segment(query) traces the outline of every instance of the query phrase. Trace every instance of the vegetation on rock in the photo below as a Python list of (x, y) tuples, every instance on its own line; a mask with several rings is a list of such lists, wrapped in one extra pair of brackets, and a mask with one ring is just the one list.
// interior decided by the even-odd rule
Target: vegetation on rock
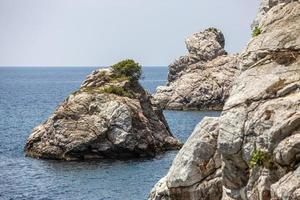
[(100, 91), (100, 92), (104, 93), (115, 94), (119, 96), (123, 96), (127, 97), (132, 98), (134, 97), (134, 93), (130, 91), (126, 90), (122, 87), (118, 86), (111, 86), (107, 87)]
[(259, 27), (255, 27), (252, 33), (252, 37), (255, 37), (261, 34), (261, 29)]
[(141, 76), (142, 72), (141, 65), (140, 65), (133, 60), (131, 59), (126, 59), (111, 66), (113, 73), (116, 78), (128, 77), (130, 81), (137, 81)]
[(208, 31), (218, 33), (218, 29), (214, 28), (215, 27), (211, 27), (206, 30)]
[(105, 93), (110, 94), (114, 94), (120, 96), (122, 96), (130, 98), (134, 98), (135, 96), (133, 92), (123, 88), (124, 87), (111, 85), (110, 86), (102, 88), (92, 87), (87, 87), (83, 88), (78, 91), (71, 93), (74, 95), (78, 94), (82, 92), (88, 93), (91, 94), (101, 94)]
[(252, 154), (251, 159), (249, 163), (250, 167), (252, 168), (256, 166), (262, 166), (266, 160), (267, 160), (269, 156), (268, 157), (267, 153), (263, 152), (264, 151), (257, 149), (259, 150), (255, 150)]
[(132, 98), (136, 97), (135, 96), (134, 88), (137, 88), (138, 80), (141, 76), (142, 71), (140, 65), (133, 60), (127, 59), (112, 65), (110, 69), (103, 69), (94, 71), (91, 75), (89, 75), (79, 90), (73, 93), (75, 95), (79, 93), (83, 92), (91, 94), (98, 94), (105, 93)]

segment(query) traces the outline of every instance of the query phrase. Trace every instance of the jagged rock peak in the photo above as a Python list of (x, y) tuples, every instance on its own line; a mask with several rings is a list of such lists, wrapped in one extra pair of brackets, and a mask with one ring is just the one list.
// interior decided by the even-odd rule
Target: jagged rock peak
[(192, 64), (199, 62), (206, 62), (211, 60), (221, 55), (227, 54), (224, 49), (225, 41), (223, 33), (219, 30), (215, 28), (209, 28), (203, 31), (195, 33), (188, 37), (185, 41), (186, 47), (188, 51), (188, 54), (177, 59), (173, 63), (169, 65), (169, 70), (168, 81), (171, 82), (180, 77), (180, 73), (186, 69)]
[(198, 60), (208, 61), (213, 59), (217, 57), (218, 56), (223, 55), (226, 53), (224, 49), (225, 41), (223, 33), (219, 30), (215, 28), (209, 28), (201, 32), (195, 33), (186, 39), (185, 43), (189, 53), (189, 56)]

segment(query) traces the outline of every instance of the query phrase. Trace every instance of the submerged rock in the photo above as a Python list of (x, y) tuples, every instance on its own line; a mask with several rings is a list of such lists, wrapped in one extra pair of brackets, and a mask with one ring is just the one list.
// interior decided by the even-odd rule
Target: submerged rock
[(116, 158), (126, 158), (152, 156), (160, 152), (172, 149), (179, 149), (181, 146), (180, 142), (172, 136), (161, 110), (154, 109), (150, 101), (150, 96), (140, 85), (137, 80), (131, 80), (131, 77), (117, 75), (114, 69), (101, 69), (93, 72), (89, 75), (81, 86), (79, 90), (70, 95), (55, 111), (45, 122), (34, 129), (27, 141), (25, 148), (26, 155), (37, 158), (70, 160), (87, 159)]
[(238, 71), (238, 55), (227, 55), (224, 49), (225, 42), (223, 34), (218, 30), (214, 28), (210, 28), (202, 32), (196, 33), (186, 39), (186, 45), (189, 52), (187, 56), (181, 57), (169, 66), (168, 82), (167, 86), (161, 86), (157, 88), (156, 92), (153, 96), (153, 103), (164, 109), (187, 110), (222, 110), (224, 103), (228, 96), (232, 83), (236, 76)]

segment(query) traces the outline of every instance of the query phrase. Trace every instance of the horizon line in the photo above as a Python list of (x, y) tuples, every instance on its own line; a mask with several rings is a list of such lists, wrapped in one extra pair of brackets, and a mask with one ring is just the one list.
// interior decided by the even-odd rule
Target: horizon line
[[(73, 66), (72, 65), (62, 66), (26, 66), (28, 65), (24, 66), (20, 65), (21, 66), (0, 66), (0, 68), (7, 68), (11, 67), (11, 68), (15, 67), (15, 68), (19, 67), (30, 68), (28, 67), (37, 68), (47, 68), (51, 67), (55, 68), (64, 67), (80, 67), (95, 68), (99, 67), (101, 68), (110, 67), (109, 65), (105, 65), (91, 66), (86, 66), (82, 65), (82, 66), (77, 65)], [(168, 67), (168, 65), (142, 65), (142, 67)]]

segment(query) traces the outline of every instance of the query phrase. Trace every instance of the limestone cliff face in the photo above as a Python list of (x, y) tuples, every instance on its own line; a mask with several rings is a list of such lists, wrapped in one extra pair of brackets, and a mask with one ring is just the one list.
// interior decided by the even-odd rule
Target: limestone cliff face
[(166, 86), (162, 86), (158, 87), (156, 92), (153, 96), (153, 102), (160, 107), (164, 109), (187, 110), (221, 110), (228, 95), (233, 81), (238, 71), (238, 59), (237, 55), (228, 55), (224, 49), (225, 42), (223, 34), (218, 30), (214, 28), (210, 28), (202, 32), (196, 33), (186, 39), (186, 46), (188, 50), (188, 55), (181, 57), (169, 66), (168, 82)]
[(171, 149), (178, 149), (181, 145), (179, 141), (173, 137), (169, 130), (168, 126), (161, 111), (153, 109), (150, 99), (150, 95), (140, 86), (138, 82), (133, 82), (123, 77), (119, 78), (115, 78), (112, 70), (106, 69), (93, 71), (84, 82), (79, 90), (69, 96), (44, 123), (35, 128), (27, 141), (25, 148), (26, 155), (38, 158), (70, 160), (87, 159), (116, 158), (127, 158), (136, 157), (153, 156), (159, 152)]
[[(229, 98), (226, 103), (220, 119), (220, 131), (218, 144), (223, 160), (223, 172), (224, 195), (234, 199), (271, 199), (300, 199), (300, 182), (298, 170), (300, 159), (299, 143), (300, 115), (300, 36), (300, 2), (291, 2), (276, 5), (266, 12), (258, 25), (261, 33), (250, 41), (246, 50), (242, 55), (241, 64), (243, 71), (236, 81)], [(285, 180), (287, 175), (295, 177), (289, 181)]]
[[(211, 180), (215, 181), (217, 176), (205, 176), (207, 167), (212, 160), (207, 161), (203, 171), (201, 160), (208, 159), (206, 155), (200, 154), (196, 157), (184, 146), (172, 164), (181, 168), (171, 176), (178, 177), (198, 169), (198, 174), (191, 173), (193, 178), (187, 174), (178, 185), (169, 183), (175, 178), (169, 178), (169, 174), (177, 167), (172, 166), (168, 175), (157, 184), (150, 195), (150, 199), (189, 199), (258, 200), (295, 200), (300, 199), (300, 36), (300, 3), (296, 1), (287, 1), (270, 5), (272, 1), (268, 1), (270, 3), (269, 8), (258, 14), (259, 18), (257, 26), (261, 33), (251, 39), (245, 51), (241, 54), (239, 64), (241, 71), (234, 83), (228, 99), (225, 104), (224, 109), (218, 121), (218, 130), (217, 144), (214, 151), (207, 148), (209, 152), (214, 152), (221, 157), (222, 166), (215, 165), (212, 174), (221, 171), (221, 184), (224, 192), (218, 196), (213, 196), (221, 187), (217, 184), (210, 184)], [(207, 142), (205, 135), (212, 135), (217, 132), (215, 129), (208, 132), (207, 126), (202, 128), (206, 133), (194, 138), (193, 134), (189, 140), (194, 140), (193, 144)], [(179, 155), (184, 155), (184, 159), (180, 159), (186, 166), (178, 164)], [(190, 180), (197, 180), (196, 185), (189, 185)], [(200, 147), (189, 145), (195, 150), (202, 151)], [(262, 2), (262, 6), (266, 5), (267, 0)], [(205, 191), (206, 196), (202, 197), (204, 193), (196, 191)], [(201, 124), (207, 124), (206, 119)], [(185, 184), (189, 184), (187, 190)], [(208, 126), (213, 126), (213, 122)], [(204, 176), (208, 178), (200, 179)], [(189, 169), (192, 165), (193, 170)], [(177, 194), (186, 194), (181, 196)], [(193, 160), (188, 162), (185, 160)]]

